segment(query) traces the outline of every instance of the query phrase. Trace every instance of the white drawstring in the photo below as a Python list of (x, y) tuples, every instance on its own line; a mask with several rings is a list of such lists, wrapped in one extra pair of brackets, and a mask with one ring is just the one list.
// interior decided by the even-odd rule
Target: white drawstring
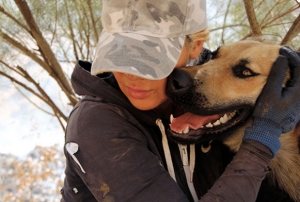
[(171, 157), (168, 141), (166, 135), (164, 126), (161, 120), (159, 119), (157, 119), (156, 123), (158, 126), (162, 134), (162, 140), (163, 148), (167, 165), (167, 168), (170, 175), (174, 180), (176, 183), (176, 179), (173, 164)]
[(190, 147), (190, 163), (189, 161), (190, 165), (190, 182), (193, 182), (193, 176), (195, 165), (195, 160), (196, 162), (195, 155), (195, 144), (191, 144)]
[(193, 175), (195, 164), (195, 145), (193, 144), (190, 145), (190, 161), (188, 161), (188, 156), (187, 145), (178, 144), (178, 145), (180, 152), (184, 170), (185, 172), (187, 183), (194, 200), (194, 201), (198, 201), (198, 197), (195, 190), (193, 183)]
[[(187, 145), (184, 145), (178, 144), (185, 173), (187, 181), (188, 186), (193, 197), (194, 201), (198, 201), (198, 199), (193, 183), (193, 175), (195, 164), (195, 146), (194, 144), (190, 145), (190, 160), (188, 160), (188, 156)], [(156, 123), (158, 126), (161, 132), (162, 136), (162, 143), (166, 161), (167, 165), (167, 168), (170, 175), (174, 180), (176, 183), (176, 180), (174, 168), (172, 160), (168, 142), (164, 126), (161, 120), (157, 119)]]

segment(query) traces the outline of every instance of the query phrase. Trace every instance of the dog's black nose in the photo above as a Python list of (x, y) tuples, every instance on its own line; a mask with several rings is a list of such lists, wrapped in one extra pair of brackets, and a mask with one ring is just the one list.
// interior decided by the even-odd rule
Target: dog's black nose
[(175, 68), (168, 78), (167, 87), (166, 91), (168, 96), (171, 97), (175, 95), (180, 96), (178, 95), (182, 95), (189, 91), (193, 86), (193, 78), (185, 71), (179, 68)]

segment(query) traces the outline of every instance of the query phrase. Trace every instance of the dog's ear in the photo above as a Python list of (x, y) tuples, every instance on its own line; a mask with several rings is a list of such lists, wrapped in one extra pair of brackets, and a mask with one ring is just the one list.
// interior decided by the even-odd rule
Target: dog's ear
[(209, 61), (212, 57), (212, 51), (208, 50), (210, 49), (203, 48), (201, 53), (199, 57), (199, 59), (197, 63), (197, 65), (201, 65)]

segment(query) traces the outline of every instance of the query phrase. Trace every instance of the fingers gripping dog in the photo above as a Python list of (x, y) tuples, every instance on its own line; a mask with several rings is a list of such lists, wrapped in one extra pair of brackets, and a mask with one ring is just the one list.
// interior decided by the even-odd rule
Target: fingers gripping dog
[[(263, 143), (269, 147), (274, 155), (280, 148), (280, 143), (278, 137), (283, 133), (290, 132), (296, 125), (300, 118), (300, 80), (299, 76), (300, 66), (300, 58), (292, 51), (286, 48), (280, 48), (280, 55), (274, 63), (268, 78), (267, 82), (258, 98), (253, 114), (254, 120), (253, 126), (247, 129), (245, 133), (245, 139), (252, 139)], [(282, 85), (285, 77), (285, 73), (290, 65), (292, 76), (283, 89)]]

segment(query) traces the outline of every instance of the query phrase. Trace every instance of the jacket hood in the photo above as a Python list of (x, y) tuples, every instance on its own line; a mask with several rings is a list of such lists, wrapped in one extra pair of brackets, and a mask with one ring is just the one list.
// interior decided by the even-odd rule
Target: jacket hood
[(91, 67), (91, 63), (87, 61), (78, 61), (78, 62), (75, 67), (71, 76), (71, 82), (74, 89), (75, 93), (82, 96), (85, 95), (96, 96), (100, 97), (99, 96), (103, 99), (110, 99), (110, 97), (114, 95), (119, 99), (121, 98), (122, 100), (127, 98), (120, 92), (120, 91), (116, 89), (118, 85), (117, 84), (115, 80), (113, 78), (113, 74), (111, 73), (104, 73), (98, 76), (94, 76), (90, 74)]
[(95, 76), (91, 75), (90, 71), (91, 69), (91, 63), (87, 61), (83, 61), (79, 60), (75, 67), (71, 76), (71, 83), (76, 94), (82, 96), (87, 95), (99, 97), (104, 101), (110, 103), (115, 104), (122, 107), (126, 109), (130, 112), (136, 117), (142, 117), (142, 120), (151, 125), (155, 125), (155, 121), (159, 118), (157, 114), (152, 110), (146, 111), (142, 111), (137, 109), (132, 105), (124, 94), (120, 91), (117, 83), (112, 73), (111, 72), (105, 73)]

